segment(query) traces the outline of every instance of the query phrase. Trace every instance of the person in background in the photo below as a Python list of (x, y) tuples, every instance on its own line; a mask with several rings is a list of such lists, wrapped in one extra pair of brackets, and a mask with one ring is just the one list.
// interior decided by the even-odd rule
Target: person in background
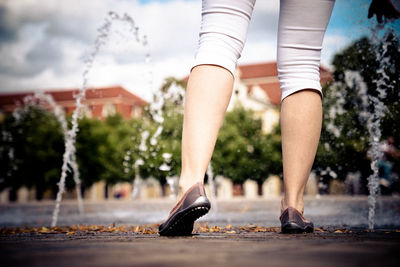
[(387, 140), (381, 143), (381, 150), (383, 153), (381, 158), (378, 163), (378, 165), (382, 179), (380, 179), (380, 184), (386, 188), (390, 188), (391, 185), (393, 181), (392, 182), (391, 174), (393, 166), (393, 162), (400, 157), (400, 152), (395, 146), (395, 141), (393, 137), (389, 137)]

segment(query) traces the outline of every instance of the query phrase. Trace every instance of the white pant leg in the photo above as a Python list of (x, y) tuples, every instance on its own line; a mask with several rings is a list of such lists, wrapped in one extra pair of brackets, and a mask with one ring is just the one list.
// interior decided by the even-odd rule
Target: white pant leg
[(282, 100), (289, 95), (301, 90), (308, 88), (318, 90), (322, 95), (319, 69), (321, 52), (323, 39), (331, 14), (335, 0), (281, 0), (280, 9), (277, 60), (279, 77), (282, 93)]
[(250, 21), (254, 5), (256, 0), (202, 0), (202, 20), (198, 50), (196, 54), (194, 66), (206, 64), (217, 65), (225, 68), (233, 74), (235, 73), (237, 61), (240, 57), (246, 39), (248, 26)]
[[(319, 68), (323, 37), (330, 18), (335, 0), (281, 0), (278, 36), (278, 70), (282, 93), (282, 100), (289, 95), (297, 91), (310, 88), (321, 92)], [(255, 0), (202, 0), (202, 20), (198, 50), (196, 56), (194, 66), (206, 64), (217, 65), (225, 68), (234, 74), (237, 61), (240, 57), (246, 38), (248, 26), (251, 18)]]

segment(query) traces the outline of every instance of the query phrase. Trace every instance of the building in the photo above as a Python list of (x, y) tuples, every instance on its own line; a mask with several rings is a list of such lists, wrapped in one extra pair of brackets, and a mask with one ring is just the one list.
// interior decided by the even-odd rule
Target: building
[[(97, 118), (102, 119), (106, 117), (117, 113), (120, 114), (127, 119), (140, 116), (142, 113), (143, 108), (147, 103), (146, 101), (134, 94), (128, 91), (124, 88), (120, 86), (113, 86), (115, 87), (87, 88), (85, 98), (83, 101), (84, 107), (83, 113), (90, 118)], [(55, 102), (64, 109), (65, 113), (68, 115), (72, 114), (75, 108), (76, 101), (74, 96), (78, 93), (78, 89), (70, 89), (66, 90), (50, 90), (43, 93), (51, 95)], [(24, 100), (27, 96), (35, 94), (33, 92), (26, 92), (22, 93), (8, 93), (0, 94), (0, 112), (7, 113), (11, 112), (16, 108), (24, 104)]]
[[(239, 65), (236, 70), (233, 94), (230, 103), (228, 107), (228, 111), (233, 109), (236, 104), (241, 104), (244, 108), (253, 110), (258, 118), (261, 118), (263, 122), (263, 131), (267, 133), (271, 132), (273, 128), (279, 121), (279, 108), (281, 101), (281, 93), (276, 62), (266, 62), (262, 63)], [(326, 68), (320, 67), (321, 84), (323, 85), (332, 80), (332, 75)]]

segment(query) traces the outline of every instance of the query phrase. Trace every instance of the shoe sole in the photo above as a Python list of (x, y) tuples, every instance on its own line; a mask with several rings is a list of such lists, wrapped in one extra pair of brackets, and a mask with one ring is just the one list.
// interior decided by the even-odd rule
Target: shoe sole
[(282, 227), (281, 229), (282, 233), (286, 234), (290, 234), (307, 233), (312, 233), (314, 230), (315, 229), (311, 226), (307, 226), (304, 228), (303, 228), (296, 223), (294, 222), (289, 222), (283, 226)]
[(209, 212), (211, 206), (209, 202), (205, 202), (203, 203), (197, 203), (187, 208), (186, 209), (175, 214), (166, 222), (160, 226), (159, 233), (160, 236), (187, 236), (192, 234), (194, 223), (197, 219), (203, 216)]

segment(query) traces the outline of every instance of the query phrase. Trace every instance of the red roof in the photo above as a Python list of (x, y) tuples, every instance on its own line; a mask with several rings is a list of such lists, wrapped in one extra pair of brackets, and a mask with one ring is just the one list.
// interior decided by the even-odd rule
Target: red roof
[[(268, 62), (264, 63), (259, 63), (240, 65), (238, 67), (240, 71), (240, 78), (243, 79), (261, 78), (264, 77), (278, 76), (277, 66), (277, 62)], [(325, 74), (330, 73), (328, 69), (322, 66), (319, 67), (321, 75)]]
[(271, 104), (276, 105), (280, 105), (281, 101), (281, 91), (279, 82), (276, 83), (262, 84), (257, 85), (267, 94), (269, 100)]
[(277, 66), (276, 62), (268, 62), (266, 63), (257, 63), (253, 64), (239, 65), (238, 67), (240, 71), (240, 78), (243, 79), (247, 79), (265, 77), (274, 76), (278, 76), (277, 67)]
[[(125, 97), (131, 100), (137, 105), (142, 106), (147, 104), (147, 102), (138, 96), (128, 91), (120, 86), (113, 86), (115, 87), (92, 88), (87, 88), (85, 96), (87, 100), (92, 99), (106, 98), (121, 97)], [(28, 95), (32, 95), (34, 92), (24, 92), (20, 93), (8, 93), (0, 94), (0, 106), (8, 105), (12, 105), (18, 103), (22, 103), (24, 98)], [(78, 89), (66, 89), (62, 90), (49, 90), (45, 91), (46, 94), (50, 94), (56, 102), (61, 101), (70, 101), (75, 100), (74, 95), (78, 94)]]

